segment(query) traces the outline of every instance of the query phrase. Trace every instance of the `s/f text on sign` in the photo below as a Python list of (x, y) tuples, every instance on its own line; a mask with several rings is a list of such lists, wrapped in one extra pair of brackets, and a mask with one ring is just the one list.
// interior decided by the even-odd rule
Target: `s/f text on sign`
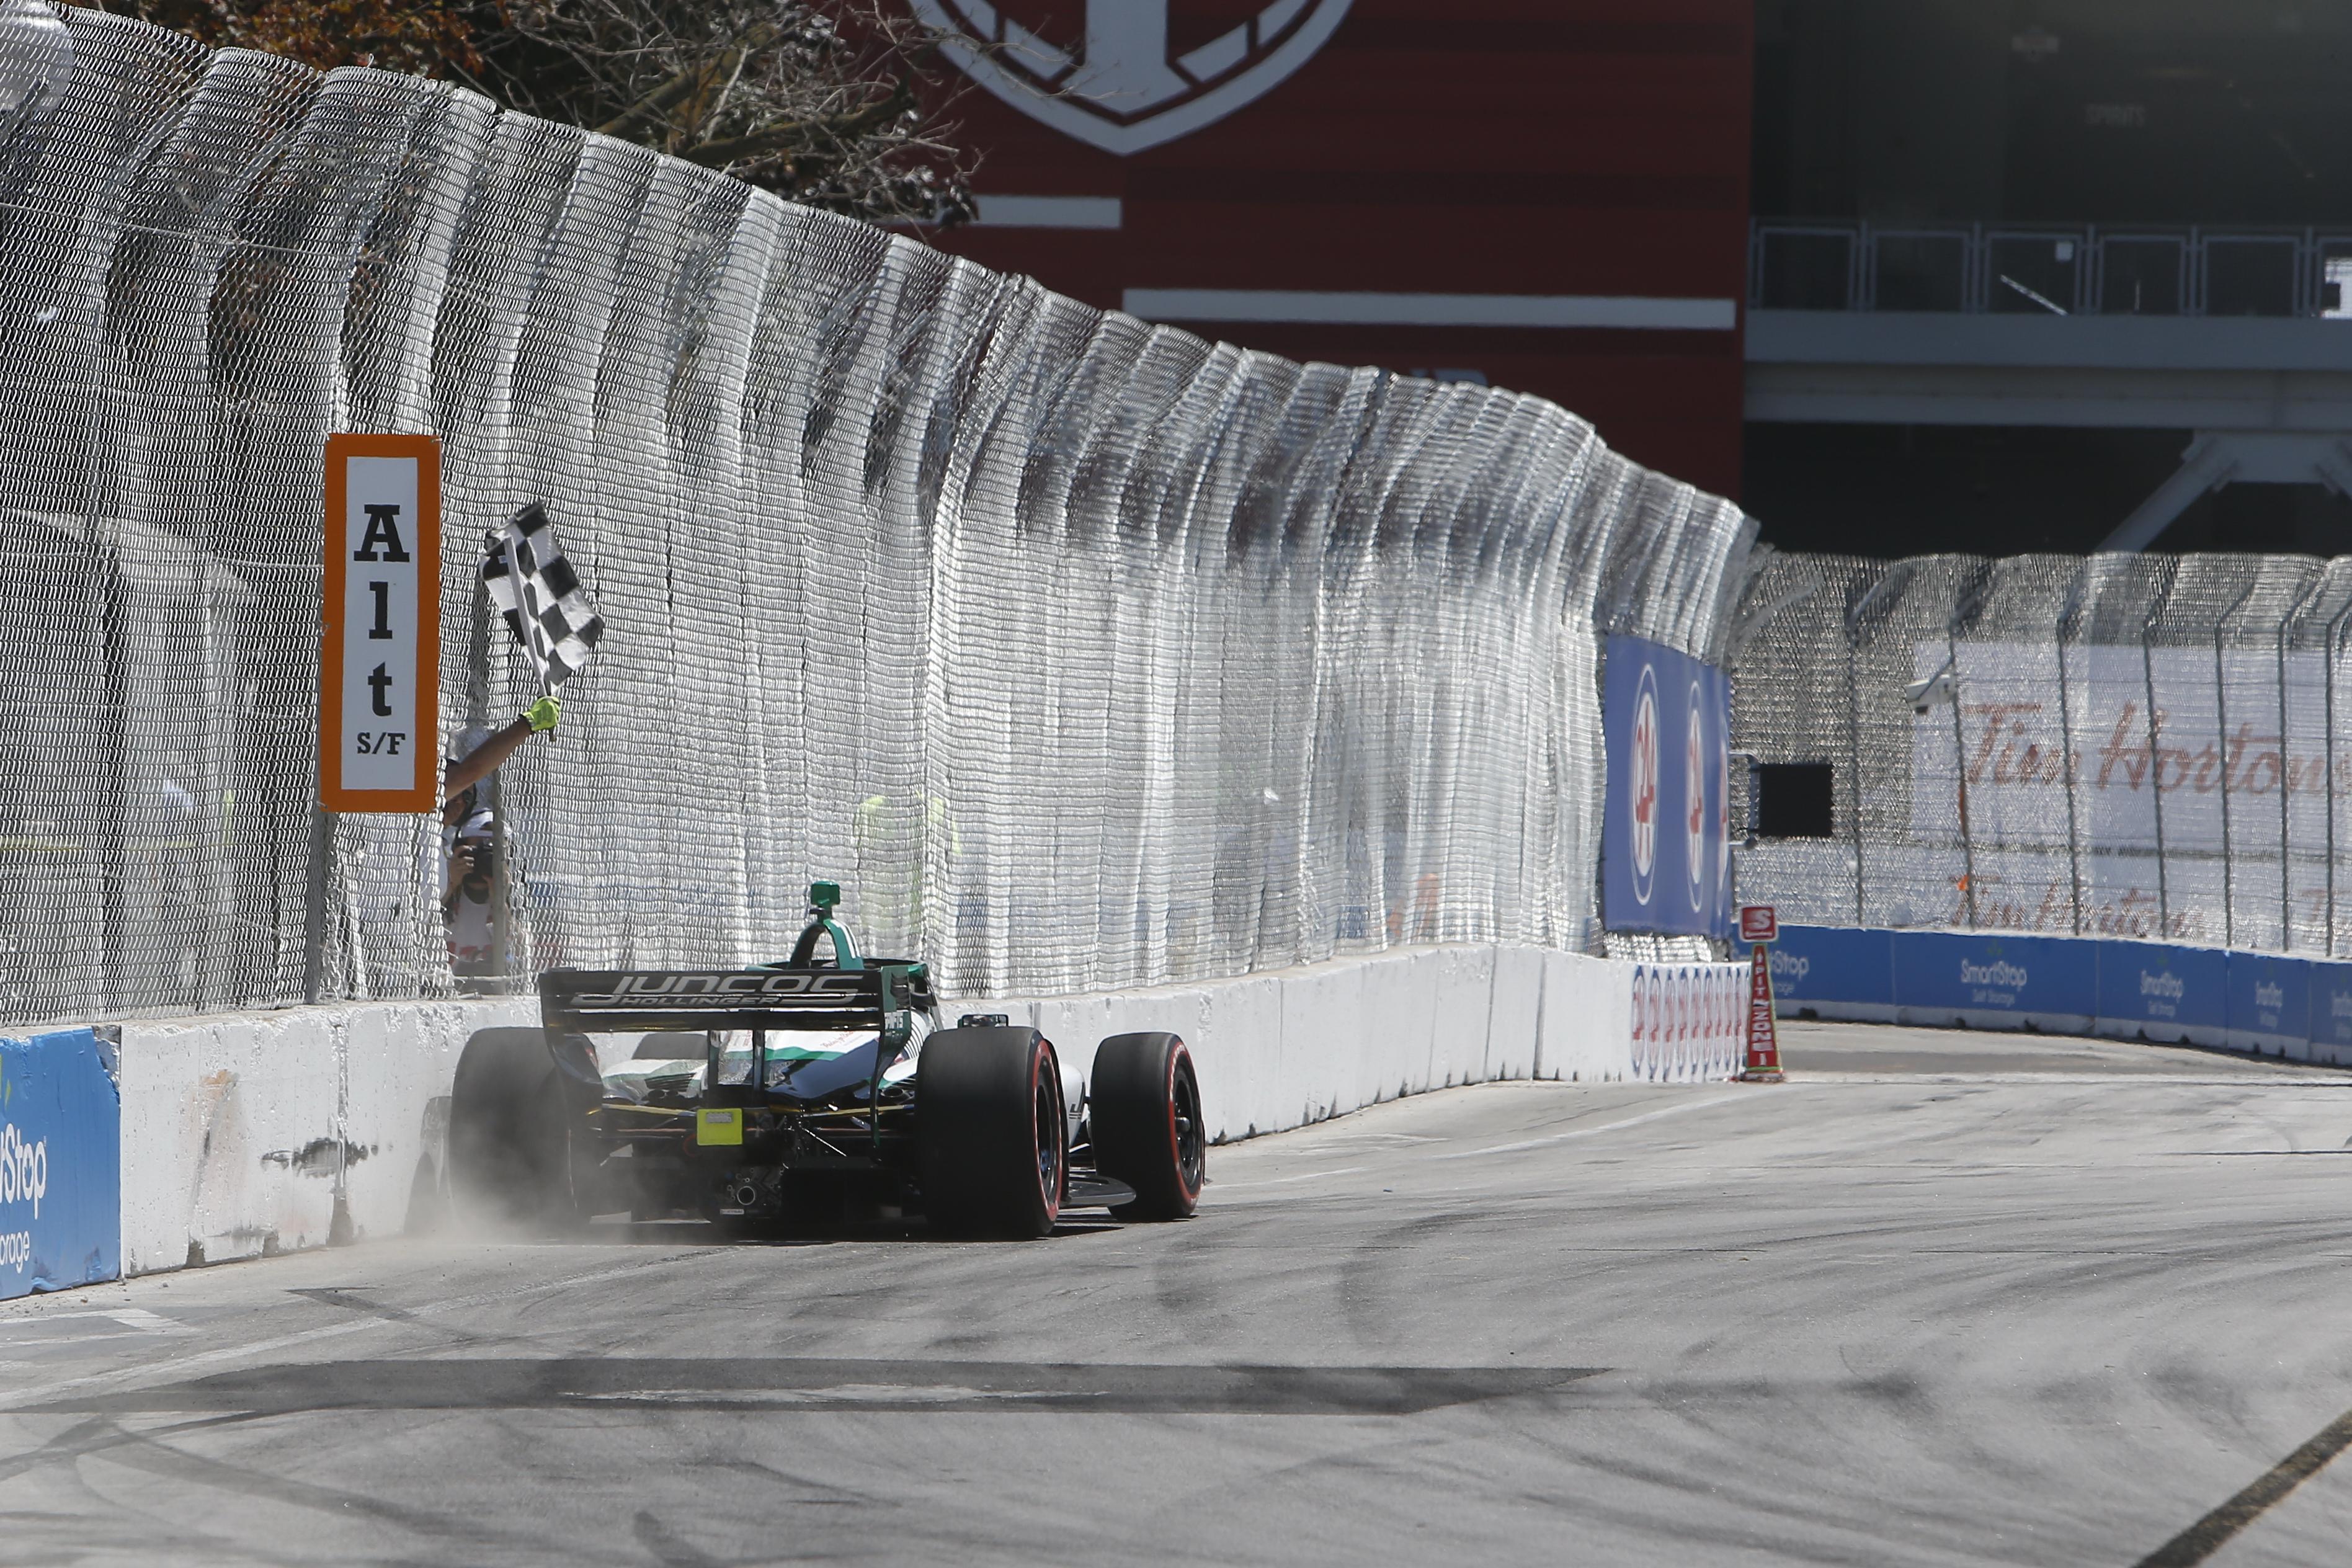
[(329, 810), (424, 813), (439, 806), (437, 685), (439, 576), (439, 445), (432, 436), (336, 434), (328, 437), (324, 484), (324, 563), (320, 703), (320, 799)]

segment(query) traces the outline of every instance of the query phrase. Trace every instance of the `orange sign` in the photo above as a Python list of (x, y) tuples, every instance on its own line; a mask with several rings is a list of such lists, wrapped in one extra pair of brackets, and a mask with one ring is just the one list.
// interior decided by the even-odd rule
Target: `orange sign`
[(330, 811), (429, 813), (440, 805), (437, 693), (439, 592), (439, 445), (427, 435), (331, 434), (327, 438), (324, 486), (323, 581), (319, 719), (320, 801)]

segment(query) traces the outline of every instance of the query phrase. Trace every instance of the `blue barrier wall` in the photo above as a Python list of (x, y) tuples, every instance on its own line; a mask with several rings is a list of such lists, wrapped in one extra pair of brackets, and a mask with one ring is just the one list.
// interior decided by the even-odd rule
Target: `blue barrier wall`
[(2225, 1044), (2228, 1017), (2227, 953), (2222, 950), (2138, 942), (2109, 941), (2097, 942), (2099, 971), (2098, 1031), (2169, 1043), (2186, 1040), (2207, 1045)]
[(2306, 961), (2310, 982), (2306, 1020), (2312, 1052), (2325, 1059), (2352, 1062), (2352, 962)]
[(1788, 1015), (1825, 1005), (1839, 1008), (1834, 1016), (1891, 1022), (1895, 1015), (1891, 933), (1883, 931), (1788, 925), (1780, 928), (1780, 939), (1770, 954), (1774, 990), (1780, 1011)]
[(2054, 938), (1996, 934), (1904, 931), (1891, 933), (1892, 984), (1903, 1022), (1957, 1023), (1974, 1016), (1982, 1023), (2082, 1031), (2089, 1028), (2097, 1013), (2098, 966), (2094, 945)]
[(0, 1299), (114, 1279), (120, 1277), (120, 1097), (106, 1052), (90, 1029), (82, 1028), (37, 1036), (28, 1040), (0, 1038)]
[(2275, 955), (2232, 952), (2228, 958), (2227, 1027), (2230, 1044), (2237, 1048), (2280, 1052), (2311, 1042), (2312, 965), (2305, 961)]
[(2147, 942), (1930, 931), (1884, 931), (1789, 925), (1772, 959), (1781, 1016), (2088, 1034), (2217, 1046), (2352, 1064), (2352, 963)]

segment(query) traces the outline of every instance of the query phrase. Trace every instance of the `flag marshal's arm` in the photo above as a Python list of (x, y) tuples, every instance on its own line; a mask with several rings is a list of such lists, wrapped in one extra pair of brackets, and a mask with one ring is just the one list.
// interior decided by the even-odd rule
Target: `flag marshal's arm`
[(491, 735), (464, 758), (451, 761), (444, 771), (444, 819), (450, 819), (465, 792), (488, 776), (533, 733), (553, 730), (561, 710), (551, 689), (583, 667), (599, 645), (604, 627), (579, 576), (557, 542), (544, 505), (533, 500), (503, 527), (488, 534), (480, 577), (492, 603), (505, 619), (537, 677), (542, 694), (517, 719)]
[(560, 705), (552, 696), (543, 696), (533, 702), (521, 715), (493, 734), (463, 758), (449, 761), (444, 771), (445, 814), (468, 788), (488, 777), (533, 733), (553, 731), (560, 716)]

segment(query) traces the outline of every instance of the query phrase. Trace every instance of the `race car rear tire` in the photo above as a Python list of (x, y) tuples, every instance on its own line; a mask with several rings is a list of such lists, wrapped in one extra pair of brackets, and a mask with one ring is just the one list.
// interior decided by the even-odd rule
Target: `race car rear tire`
[(932, 1228), (942, 1235), (1034, 1238), (1053, 1232), (1067, 1188), (1066, 1136), (1059, 1068), (1052, 1046), (1032, 1027), (972, 1027), (935, 1031), (925, 1039), (919, 1061), (915, 1104), (919, 1176), (924, 1208)]
[(1097, 1169), (1135, 1190), (1136, 1201), (1112, 1209), (1122, 1219), (1174, 1220), (1193, 1215), (1205, 1180), (1205, 1136), (1197, 1077), (1185, 1045), (1178, 1035), (1163, 1032), (1138, 1032), (1109, 1037), (1097, 1048), (1089, 1082), (1089, 1113)]
[(448, 1159), (452, 1203), (458, 1215), (544, 1230), (570, 1229), (583, 1217), (574, 1193), (574, 1161), (566, 1110), (545, 1037), (539, 1028), (500, 1027), (477, 1031), (467, 1042), (455, 1075), (449, 1112)]

